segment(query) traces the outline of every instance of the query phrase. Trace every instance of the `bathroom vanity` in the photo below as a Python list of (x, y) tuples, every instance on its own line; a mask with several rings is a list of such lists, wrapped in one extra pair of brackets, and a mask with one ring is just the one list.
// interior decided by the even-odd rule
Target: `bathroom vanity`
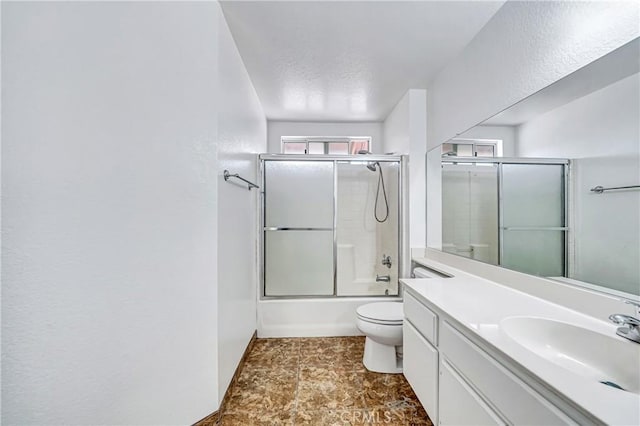
[(442, 425), (473, 424), (529, 424), (544, 425), (567, 424), (640, 424), (640, 345), (616, 336), (616, 326), (564, 307), (436, 262), (426, 265), (451, 274), (452, 278), (404, 279), (404, 374), (434, 423)]

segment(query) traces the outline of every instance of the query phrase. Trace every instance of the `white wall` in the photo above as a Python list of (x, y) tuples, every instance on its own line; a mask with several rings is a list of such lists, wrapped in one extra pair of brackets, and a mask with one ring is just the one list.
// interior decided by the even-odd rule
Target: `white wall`
[(591, 193), (589, 189), (599, 185), (607, 187), (633, 185), (640, 181), (640, 79), (636, 74), (538, 117), (520, 126), (518, 137), (518, 156), (572, 158), (575, 249), (574, 267), (570, 274), (572, 278), (596, 284), (604, 284), (614, 289), (638, 294), (640, 282), (640, 247), (637, 240), (640, 235), (640, 191), (610, 192), (600, 195)]
[(417, 89), (410, 89), (401, 99), (386, 119), (383, 126), (384, 152), (392, 152), (409, 155), (409, 199), (410, 247), (424, 247), (426, 243), (426, 178), (425, 171), (427, 126), (426, 101), (427, 95), (425, 90)]
[(378, 122), (298, 122), (268, 121), (267, 129), (268, 133), (267, 151), (270, 153), (281, 153), (281, 136), (288, 136), (372, 136), (371, 149), (372, 153), (383, 153), (382, 130), (382, 123)]
[[(255, 288), (251, 252), (254, 219), (243, 211), (255, 204), (254, 194), (223, 182), (221, 168), (227, 167), (251, 177), (255, 162), (249, 153), (262, 150), (266, 134), (257, 103), (215, 3), (2, 3), (3, 171), (2, 382), (2, 424), (190, 424), (215, 410), (243, 342), (247, 342), (256, 317), (251, 314)], [(247, 261), (218, 265), (240, 249)], [(235, 241), (224, 227), (240, 225)], [(220, 168), (217, 163), (216, 141), (220, 137)]]
[(428, 88), (428, 147), (433, 147), (457, 135), (515, 103), (633, 39), (640, 34), (638, 23), (640, 19), (637, 2), (514, 2), (507, 2), (485, 26), (459, 56), (442, 70)]
[(409, 154), (410, 148), (410, 106), (411, 90), (406, 92), (386, 118), (383, 124), (384, 151), (401, 153), (402, 154)]
[(258, 190), (248, 191), (245, 183), (234, 181), (225, 182), (221, 177), (222, 170), (226, 169), (258, 184), (257, 165), (257, 154), (266, 151), (266, 120), (256, 93), (247, 73), (222, 13), (220, 13), (218, 22), (219, 84), (218, 145), (218, 310), (219, 399), (223, 397), (235, 370), (256, 328), (257, 262), (257, 226)]

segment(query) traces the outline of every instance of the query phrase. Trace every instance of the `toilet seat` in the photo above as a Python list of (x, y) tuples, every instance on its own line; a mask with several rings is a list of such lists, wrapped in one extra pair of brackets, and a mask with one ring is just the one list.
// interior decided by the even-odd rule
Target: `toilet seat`
[(401, 326), (403, 322), (403, 304), (399, 302), (378, 302), (363, 305), (357, 308), (356, 312), (358, 317), (363, 321), (375, 324), (395, 326)]

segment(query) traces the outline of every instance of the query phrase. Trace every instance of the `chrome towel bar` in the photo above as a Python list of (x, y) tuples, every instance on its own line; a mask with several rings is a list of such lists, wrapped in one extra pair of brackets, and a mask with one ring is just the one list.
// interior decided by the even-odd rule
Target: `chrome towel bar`
[(248, 190), (250, 190), (253, 188), (259, 188), (259, 186), (246, 179), (242, 177), (238, 174), (230, 174), (229, 170), (224, 170), (223, 175), (225, 181), (229, 181), (227, 180), (232, 177), (241, 180), (247, 184)]
[(615, 190), (631, 189), (636, 188), (640, 188), (640, 185), (633, 185), (629, 186), (615, 187), (605, 188), (601, 186), (597, 186), (593, 188), (590, 189), (590, 191), (599, 194), (603, 193), (604, 191)]

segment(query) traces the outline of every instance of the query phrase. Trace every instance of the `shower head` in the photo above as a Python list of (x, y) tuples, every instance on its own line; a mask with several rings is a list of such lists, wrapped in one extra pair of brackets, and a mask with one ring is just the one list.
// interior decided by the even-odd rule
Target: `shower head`
[[(380, 166), (378, 162), (368, 162), (366, 166), (368, 169), (374, 172), (376, 171), (376, 166)], [(360, 155), (368, 155), (372, 154), (370, 151), (366, 150), (359, 150), (358, 153)]]

